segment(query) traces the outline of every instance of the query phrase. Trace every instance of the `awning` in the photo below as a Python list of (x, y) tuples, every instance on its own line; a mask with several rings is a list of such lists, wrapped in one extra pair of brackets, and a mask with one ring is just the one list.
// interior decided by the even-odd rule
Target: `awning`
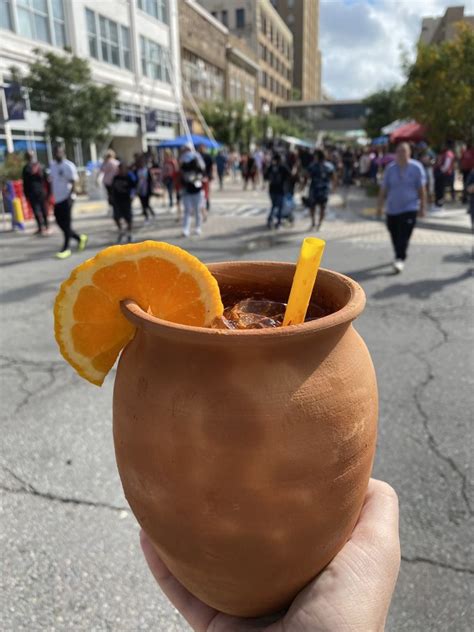
[(183, 135), (170, 140), (164, 141), (158, 144), (158, 149), (171, 148), (179, 148), (184, 146), (190, 143), (191, 139), (195, 147), (202, 145), (210, 149), (218, 149), (223, 146), (216, 141), (210, 139), (205, 136), (197, 135), (193, 134), (190, 139), (187, 135)]
[(389, 124), (382, 128), (381, 129), (382, 134), (387, 135), (389, 135), (399, 128), (413, 121), (405, 119), (404, 120), (398, 119)]
[(389, 140), (389, 136), (387, 135), (382, 135), (384, 136), (380, 136), (373, 139), (372, 140), (370, 144), (373, 145), (383, 145), (388, 144)]
[(403, 141), (412, 141), (417, 142), (424, 139), (426, 136), (426, 127), (414, 121), (402, 126), (397, 129), (390, 135), (390, 139), (392, 143)]
[(295, 137), (284, 135), (283, 135), (279, 138), (285, 142), (291, 145), (292, 145), (309, 148), (314, 148), (316, 144), (315, 142), (308, 141)]

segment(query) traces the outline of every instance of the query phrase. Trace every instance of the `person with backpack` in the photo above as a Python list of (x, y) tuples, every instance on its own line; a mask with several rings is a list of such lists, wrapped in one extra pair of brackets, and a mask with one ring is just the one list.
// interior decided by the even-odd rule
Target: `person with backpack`
[(185, 146), (180, 158), (180, 168), (182, 188), (181, 197), (184, 209), (184, 215), (182, 235), (189, 238), (191, 226), (191, 217), (194, 213), (195, 221), (195, 235), (201, 235), (201, 208), (203, 197), (203, 181), (206, 170), (205, 164), (200, 154), (189, 146)]

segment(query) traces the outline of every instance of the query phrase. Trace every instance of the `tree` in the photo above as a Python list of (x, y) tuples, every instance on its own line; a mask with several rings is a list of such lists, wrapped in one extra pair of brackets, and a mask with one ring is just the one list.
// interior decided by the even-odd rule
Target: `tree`
[(273, 137), (277, 137), (283, 134), (301, 137), (304, 133), (298, 125), (273, 113), (256, 115), (248, 112), (246, 105), (242, 102), (209, 102), (202, 107), (203, 116), (215, 135), (216, 139), (226, 145), (231, 146), (238, 144), (243, 149), (248, 149), (253, 140), (262, 141), (270, 129)]
[(403, 96), (403, 89), (396, 87), (392, 87), (374, 93), (365, 99), (364, 103), (367, 107), (368, 112), (366, 117), (365, 130), (368, 137), (373, 138), (382, 135), (381, 129), (401, 116)]
[(465, 25), (460, 25), (456, 39), (436, 45), (419, 44), (416, 62), (410, 65), (406, 64), (407, 81), (404, 91), (404, 108), (405, 114), (428, 127), (430, 140), (436, 145), (440, 145), (448, 139), (472, 141), (474, 128), (474, 30)]
[(256, 133), (256, 124), (255, 117), (250, 114), (243, 102), (235, 102), (231, 103), (223, 102), (209, 102), (202, 107), (202, 113), (207, 123), (212, 130), (217, 140), (222, 143), (229, 146), (238, 144), (247, 149)]
[(30, 67), (27, 76), (22, 77), (16, 68), (11, 69), (13, 79), (28, 89), (31, 109), (48, 114), (45, 126), (47, 132), (52, 139), (61, 138), (68, 143), (76, 139), (81, 139), (86, 142), (93, 142), (103, 139), (107, 134), (108, 126), (114, 121), (113, 108), (117, 99), (117, 93), (114, 87), (109, 85), (98, 85), (93, 82), (88, 62), (73, 55), (58, 55), (54, 53), (35, 50), (38, 58)]

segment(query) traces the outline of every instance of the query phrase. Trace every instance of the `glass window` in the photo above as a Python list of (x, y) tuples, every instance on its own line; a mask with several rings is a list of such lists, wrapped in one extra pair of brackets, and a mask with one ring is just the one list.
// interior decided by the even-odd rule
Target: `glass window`
[(89, 46), (89, 52), (90, 56), (96, 59), (99, 59), (97, 42), (96, 19), (95, 14), (91, 10), (86, 8), (86, 18), (87, 30)]
[(155, 18), (167, 24), (169, 23), (168, 0), (138, 0), (138, 8)]
[(9, 0), (0, 0), (0, 27), (5, 29), (12, 30), (11, 12), (11, 8)]
[(226, 10), (222, 10), (221, 15), (221, 21), (224, 26), (228, 27), (228, 11)]
[(120, 67), (131, 69), (130, 33), (128, 28), (113, 21), (101, 15), (97, 15), (91, 10), (86, 8), (86, 21), (90, 56), (99, 60)]
[(129, 28), (125, 27), (126, 26), (121, 26), (121, 40), (123, 60), (123, 66), (131, 71), (131, 61), (130, 40), (130, 35)]
[(140, 36), (140, 44), (141, 60), (142, 74), (150, 78), (170, 83), (170, 78), (168, 66), (166, 62), (166, 52), (161, 45), (142, 36)]
[(241, 8), (237, 9), (236, 10), (236, 28), (244, 28), (245, 26), (245, 9)]
[(18, 24), (19, 33), (22, 35), (31, 39), (39, 40), (44, 42), (51, 43), (51, 36), (49, 28), (49, 18), (47, 9), (46, 0), (18, 0), (17, 4)]

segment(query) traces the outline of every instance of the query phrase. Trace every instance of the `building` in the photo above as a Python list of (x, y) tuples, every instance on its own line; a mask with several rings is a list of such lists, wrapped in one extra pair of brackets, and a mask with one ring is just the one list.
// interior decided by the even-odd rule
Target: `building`
[(257, 112), (259, 105), (258, 101), (259, 79), (259, 67), (258, 58), (252, 50), (244, 41), (229, 33), (229, 39), (227, 45), (226, 58), (227, 62), (226, 75), (226, 99), (229, 101), (237, 101), (244, 102), (249, 112)]
[(439, 44), (443, 42), (452, 40), (456, 37), (457, 29), (460, 24), (465, 24), (474, 29), (474, 16), (470, 16), (464, 15), (464, 6), (453, 6), (446, 9), (444, 16), (436, 18), (431, 17), (423, 18), (421, 32), (419, 42), (425, 44)]
[(305, 102), (297, 101), (284, 104), (278, 107), (277, 112), (286, 119), (296, 124), (313, 136), (322, 133), (334, 132), (339, 133), (355, 132), (364, 129), (367, 112), (367, 107), (361, 100), (342, 100), (337, 101)]
[[(32, 2), (21, 0), (0, 0), (0, 77), (3, 83), (8, 82), (9, 69), (13, 64), (25, 72), (35, 57), (34, 48), (58, 53), (67, 49), (90, 62), (93, 79), (100, 84), (113, 84), (119, 92), (119, 102), (116, 113), (118, 121), (111, 126), (109, 140), (104, 147), (86, 146), (81, 141), (76, 143), (74, 159), (81, 165), (98, 156), (109, 144), (123, 157), (129, 159), (135, 152), (154, 146), (160, 141), (174, 137), (179, 125), (180, 77), (173, 69), (180, 66), (176, 0), (43, 0)], [(44, 134), (44, 114), (26, 111), (25, 120), (10, 122), (0, 128), (0, 150), (8, 145), (22, 149), (29, 143), (34, 144), (43, 160), (45, 149), (50, 154), (50, 143)]]
[(293, 98), (309, 101), (318, 101), (322, 100), (321, 85), (321, 53), (319, 49), (319, 0), (272, 0), (273, 5), (293, 33)]
[(195, 0), (179, 0), (179, 22), (181, 53), (183, 101), (188, 122), (192, 131), (199, 133), (203, 131), (193, 99), (197, 106), (207, 101), (241, 101), (246, 103), (249, 112), (254, 111), (258, 104), (258, 74), (259, 68), (257, 58), (245, 42), (230, 34), (229, 29), (213, 16)]
[(269, 106), (271, 110), (275, 110), (278, 104), (291, 99), (293, 59), (293, 34), (269, 0), (200, 0), (201, 4), (236, 36), (244, 40), (257, 56), (260, 65), (259, 110)]

